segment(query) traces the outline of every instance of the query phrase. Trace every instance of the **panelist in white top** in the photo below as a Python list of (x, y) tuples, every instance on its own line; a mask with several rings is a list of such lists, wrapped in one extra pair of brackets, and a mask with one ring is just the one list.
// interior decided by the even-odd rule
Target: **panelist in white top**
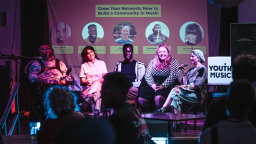
[[(100, 94), (102, 83), (103, 83), (105, 74), (108, 73), (106, 66), (104, 61), (99, 60), (95, 52), (94, 48), (90, 46), (86, 46), (83, 50), (81, 54), (82, 59), (83, 63), (81, 66), (80, 75), (81, 85), (83, 86), (81, 90), (81, 96), (88, 102), (90, 101), (93, 109), (94, 115), (98, 116), (100, 112), (101, 104), (101, 94)], [(95, 109), (94, 106), (94, 102), (96, 102)]]

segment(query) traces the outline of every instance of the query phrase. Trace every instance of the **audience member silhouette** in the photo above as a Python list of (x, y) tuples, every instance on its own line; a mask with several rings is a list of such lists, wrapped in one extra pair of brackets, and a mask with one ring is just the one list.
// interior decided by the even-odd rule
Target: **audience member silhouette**
[(109, 73), (105, 75), (101, 93), (102, 98), (105, 108), (113, 108), (115, 112), (109, 117), (108, 122), (110, 122), (113, 126), (116, 133), (116, 139), (115, 143), (118, 144), (142, 144), (148, 141), (149, 141), (149, 132), (145, 121), (141, 116), (139, 112), (135, 107), (131, 105), (126, 102), (127, 96), (127, 94), (131, 85), (130, 86), (130, 81), (128, 77), (124, 74), (115, 72), (117, 73)]
[[(256, 56), (243, 54), (235, 58), (232, 64), (233, 71), (232, 72), (232, 76), (234, 80), (245, 79), (246, 79), (251, 82), (253, 87), (255, 87), (256, 85)], [(207, 111), (205, 122), (203, 128), (202, 132), (203, 131), (208, 128), (219, 123), (219, 121), (228, 119), (228, 117), (226, 113), (225, 106), (226, 95), (222, 95), (224, 96), (218, 98), (214, 101), (212, 102)], [(248, 116), (248, 120), (255, 126), (256, 126), (256, 108), (255, 106), (251, 112), (250, 112)]]
[(226, 120), (222, 120), (216, 125), (212, 127), (207, 129), (203, 132), (199, 141), (202, 144), (211, 144), (209, 143), (216, 144), (239, 143), (254, 144), (256, 140), (256, 130), (254, 126), (248, 121), (247, 120), (248, 114), (249, 112), (252, 108), (255, 100), (255, 96), (254, 89), (249, 81), (245, 79), (240, 79), (242, 80), (235, 80), (231, 83), (226, 96), (225, 99), (225, 108), (228, 119)]
[(62, 127), (59, 132), (57, 136), (56, 144), (113, 144), (115, 139), (114, 131), (111, 125), (104, 120), (100, 119), (88, 118), (86, 119), (70, 119), (65, 126)]
[(48, 89), (45, 94), (44, 106), (46, 111), (47, 119), (46, 121), (42, 122), (41, 128), (37, 135), (37, 138), (38, 144), (47, 144), (54, 143), (56, 139), (57, 134), (62, 126), (65, 126), (68, 120), (71, 119), (79, 119), (83, 118), (84, 120), (84, 116), (80, 111), (79, 107), (77, 103), (77, 96), (70, 91), (67, 87), (61, 86), (55, 86)]

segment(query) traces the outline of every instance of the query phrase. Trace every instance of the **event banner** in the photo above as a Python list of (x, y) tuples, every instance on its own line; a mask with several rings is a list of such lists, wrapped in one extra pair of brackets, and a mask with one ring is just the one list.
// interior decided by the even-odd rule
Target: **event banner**
[(132, 44), (134, 47), (134, 59), (143, 63), (147, 66), (150, 61), (154, 58), (157, 47), (161, 44), (167, 45), (171, 51), (172, 57), (176, 59), (179, 64), (189, 63), (188, 68), (193, 67), (190, 63), (190, 55), (192, 50), (197, 49), (202, 50), (205, 55), (206, 61), (203, 65), (207, 66), (207, 57), (209, 56), (208, 47), (208, 35), (207, 12), (207, 0), (161, 0), (155, 1), (133, 0), (127, 1), (121, 0), (117, 1), (105, 0), (74, 0), (70, 1), (52, 0), (48, 0), (48, 10), (51, 44), (54, 50), (55, 56), (64, 62), (68, 68), (72, 68), (72, 73), (75, 78), (76, 90), (80, 90), (80, 80), (79, 75), (82, 62), (81, 53), (84, 48), (89, 45), (94, 47), (99, 59), (105, 61), (108, 72), (112, 72), (117, 62), (124, 60), (122, 46), (125, 44)]

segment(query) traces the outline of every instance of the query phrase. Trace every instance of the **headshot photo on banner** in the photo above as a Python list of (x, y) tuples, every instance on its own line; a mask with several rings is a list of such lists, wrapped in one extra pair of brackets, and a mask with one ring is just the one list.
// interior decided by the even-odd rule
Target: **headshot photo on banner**
[(98, 60), (104, 61), (108, 72), (112, 72), (118, 61), (123, 61), (123, 46), (130, 43), (133, 47), (133, 58), (147, 66), (151, 60), (155, 57), (156, 51), (159, 45), (163, 44), (167, 45), (173, 58), (180, 64), (188, 63), (188, 68), (194, 67), (190, 62), (190, 55), (192, 50), (199, 49), (205, 54), (206, 62), (202, 64), (207, 66), (209, 53), (207, 10), (207, 1), (197, 1), (185, 0), (181, 1), (173, 0), (143, 1), (145, 0), (114, 1), (96, 0), (98, 1), (84, 0), (63, 1), (55, 0), (47, 0), (49, 22), (51, 41), (51, 46), (54, 51), (54, 55), (64, 62), (68, 68), (72, 68), (71, 74), (74, 76), (75, 90), (80, 90), (80, 74), (82, 61), (81, 54), (86, 45), (93, 47)]
[(163, 23), (159, 21), (158, 21), (150, 23), (147, 27), (145, 33), (146, 37), (151, 44), (156, 45), (165, 44), (167, 41), (169, 37), (169, 30), (167, 26)]
[(54, 24), (51, 28), (50, 32), (52, 40), (53, 41), (60, 44), (60, 43), (64, 43), (71, 35), (71, 30), (69, 26), (69, 25), (64, 22), (58, 22)]
[(117, 43), (122, 45), (129, 44), (133, 43), (133, 42), (136, 37), (136, 31), (135, 27), (130, 23), (125, 21), (123, 22), (121, 22), (117, 24), (114, 28), (113, 32), (113, 36), (114, 38)]
[(82, 36), (85, 41), (88, 45), (100, 43), (99, 42), (103, 39), (104, 35), (104, 31), (101, 25), (95, 22), (91, 22), (91, 23), (86, 24), (83, 29), (82, 32)]
[(180, 37), (183, 42), (188, 45), (196, 45), (201, 42), (204, 36), (204, 32), (202, 28), (198, 23), (190, 21), (191, 22), (188, 22), (184, 23), (180, 29)]

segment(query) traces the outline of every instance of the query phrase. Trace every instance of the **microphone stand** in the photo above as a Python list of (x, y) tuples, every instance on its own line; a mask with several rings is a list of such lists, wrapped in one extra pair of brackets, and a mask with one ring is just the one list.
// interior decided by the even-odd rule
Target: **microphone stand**
[[(24, 130), (24, 127), (20, 126), (19, 110), (18, 97), (18, 92), (19, 82), (17, 85), (18, 80), (17, 71), (17, 67), (18, 59), (31, 59), (30, 57), (18, 56), (13, 55), (15, 54), (7, 55), (6, 55), (0, 52), (0, 53), (2, 57), (0, 57), (0, 59), (8, 59), (10, 64), (10, 60), (14, 60), (15, 62), (15, 81), (16, 83), (14, 88), (14, 92), (17, 92), (13, 95), (12, 93), (8, 103), (6, 108), (5, 109), (5, 113), (3, 117), (2, 116), (2, 120), (5, 119), (5, 121), (8, 117), (8, 114), (9, 112), (6, 113), (7, 110), (11, 108), (11, 102), (12, 104), (14, 97), (15, 99), (15, 115), (14, 120), (12, 124), (11, 128), (9, 132), (9, 134), (12, 134), (13, 126), (14, 125), (16, 124), (17, 128), (17, 134), (20, 134), (20, 128), (23, 128)], [(5, 132), (7, 135), (7, 129), (5, 128), (6, 131)], [(5, 123), (5, 127), (7, 127), (6, 125)], [(34, 59), (36, 58), (31, 58)]]

